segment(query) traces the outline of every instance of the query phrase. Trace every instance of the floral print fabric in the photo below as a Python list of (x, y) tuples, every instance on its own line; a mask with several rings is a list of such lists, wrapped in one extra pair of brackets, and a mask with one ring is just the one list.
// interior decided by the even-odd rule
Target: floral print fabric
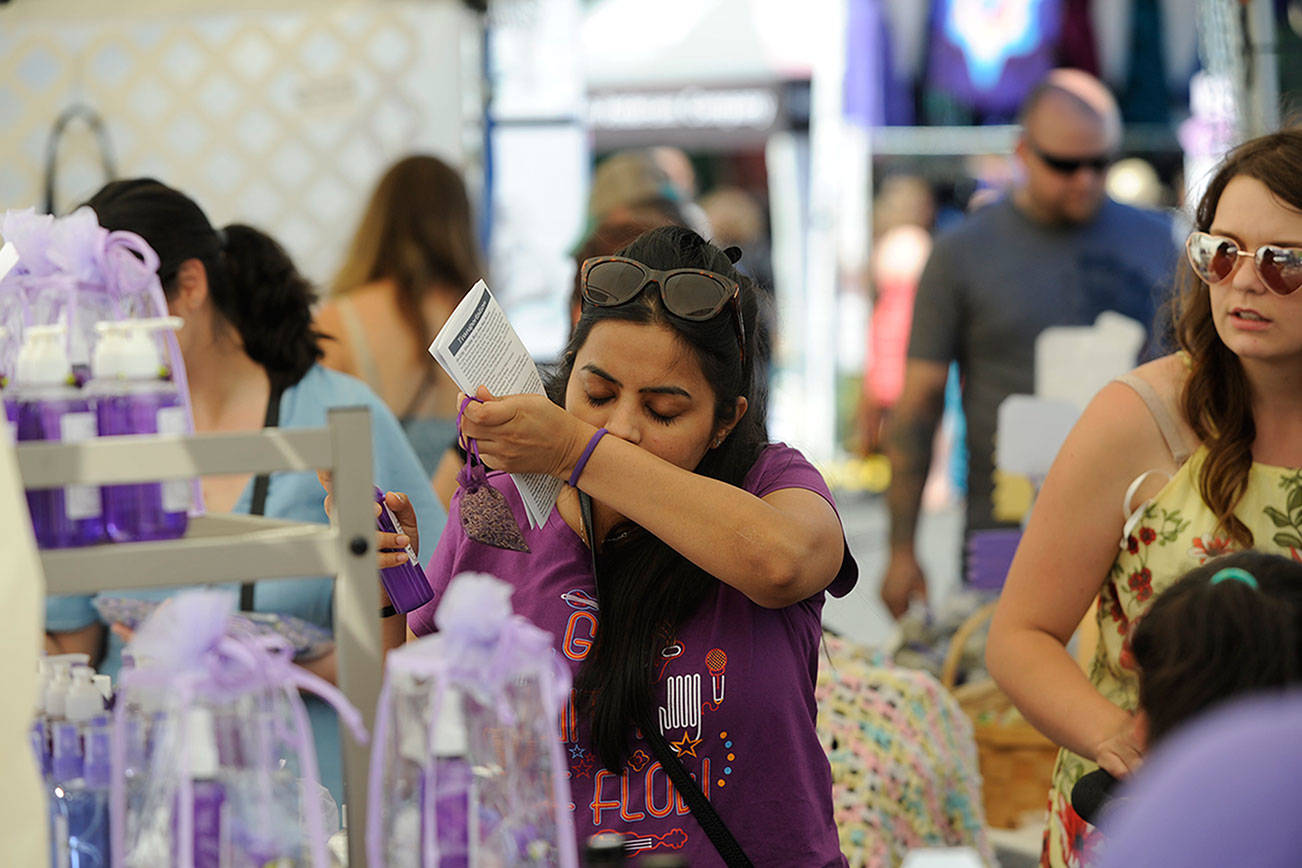
[[(1089, 669), (1090, 680), (1108, 700), (1129, 711), (1138, 706), (1138, 680), (1129, 636), (1155, 597), (1187, 571), (1238, 547), (1218, 527), (1216, 517), (1202, 500), (1197, 487), (1198, 474), (1207, 453), (1201, 446), (1153, 499), (1139, 507), (1139, 519), (1125, 539), (1101, 589), (1097, 617), (1100, 639)], [(1235, 512), (1254, 534), (1254, 549), (1302, 560), (1302, 470), (1253, 464), (1245, 493)], [(1070, 868), (1089, 864), (1095, 836), (1093, 827), (1081, 820), (1070, 806), (1070, 791), (1078, 779), (1097, 765), (1063, 748), (1055, 765), (1042, 865)]]

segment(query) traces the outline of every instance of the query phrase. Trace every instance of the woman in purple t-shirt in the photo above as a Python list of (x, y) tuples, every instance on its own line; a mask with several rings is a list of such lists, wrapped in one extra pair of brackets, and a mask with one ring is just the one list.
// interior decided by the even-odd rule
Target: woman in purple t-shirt
[[(759, 292), (732, 267), (740, 251), (720, 251), (689, 230), (665, 226), (642, 235), (618, 256), (592, 258), (583, 264), (584, 310), (553, 382), (553, 401), (537, 395), (491, 396), (484, 388), (465, 411), (462, 427), (488, 465), (502, 471), (548, 474), (569, 482), (544, 526), (530, 529), (518, 494), (504, 472), (489, 474), (486, 485), (502, 494), (521, 532), (500, 526), (465, 488), (454, 497), (447, 527), (427, 570), (436, 598), (408, 617), (414, 634), (429, 634), (442, 592), (454, 575), (470, 570), (492, 573), (514, 585), (513, 609), (549, 631), (576, 676), (572, 702), (559, 721), (568, 756), (575, 823), (580, 838), (601, 830), (623, 831), (633, 852), (678, 851), (695, 867), (723, 863), (644, 736), (653, 727), (696, 781), (754, 864), (818, 866), (843, 864), (832, 814), (829, 766), (816, 736), (814, 689), (824, 590), (844, 596), (858, 576), (828, 489), (816, 470), (793, 448), (767, 442), (761, 390), (755, 390)], [(596, 577), (589, 539), (597, 543)]]

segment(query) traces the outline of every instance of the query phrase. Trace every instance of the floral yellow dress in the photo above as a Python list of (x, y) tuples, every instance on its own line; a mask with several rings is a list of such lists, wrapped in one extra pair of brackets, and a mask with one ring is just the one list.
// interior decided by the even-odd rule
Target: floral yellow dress
[[(1217, 530), (1217, 520), (1198, 492), (1198, 475), (1207, 452), (1199, 445), (1164, 487), (1151, 499), (1133, 511), (1117, 556), (1100, 593), (1097, 617), (1100, 639), (1088, 673), (1091, 681), (1106, 698), (1124, 709), (1135, 710), (1138, 702), (1137, 672), (1129, 641), (1132, 629), (1156, 596), (1187, 571), (1236, 547)], [(1235, 512), (1254, 534), (1254, 549), (1302, 560), (1302, 469), (1253, 464), (1245, 493)], [(1079, 778), (1096, 767), (1094, 763), (1064, 749), (1058, 753), (1050, 796), (1050, 813), (1042, 855), (1042, 866), (1088, 866), (1095, 830), (1070, 808), (1070, 791)]]

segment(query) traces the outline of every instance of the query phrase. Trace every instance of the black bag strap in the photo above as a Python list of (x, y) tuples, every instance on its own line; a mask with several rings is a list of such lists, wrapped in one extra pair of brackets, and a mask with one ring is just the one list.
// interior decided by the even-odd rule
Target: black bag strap
[[(641, 726), (645, 738), (666, 773), (728, 868), (753, 868), (751, 862), (716, 810), (706, 797), (698, 783), (689, 773), (654, 723), (646, 722)], [(581, 514), (590, 549), (591, 562), (595, 581), (598, 564), (591, 497), (580, 490), (579, 495)]]
[[(264, 516), (270, 481), (270, 474), (264, 473), (254, 477), (249, 515)], [(273, 377), (264, 419), (264, 428), (278, 428), (280, 405), (280, 401), (284, 390), (275, 377)], [(239, 607), (241, 611), (253, 611), (254, 601), (254, 582), (241, 583)]]
[(689, 773), (654, 723), (644, 723), (642, 727), (644, 736), (679, 794), (683, 796), (693, 814), (728, 868), (752, 868), (752, 864), (716, 810), (706, 797), (698, 783)]

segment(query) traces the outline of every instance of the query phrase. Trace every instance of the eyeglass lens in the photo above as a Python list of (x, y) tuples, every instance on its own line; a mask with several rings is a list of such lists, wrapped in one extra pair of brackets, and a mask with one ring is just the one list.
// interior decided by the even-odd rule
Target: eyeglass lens
[(600, 306), (624, 303), (632, 299), (641, 288), (645, 278), (645, 272), (635, 264), (614, 260), (599, 262), (587, 271), (585, 283), (585, 293), (591, 302)]
[(1061, 157), (1049, 154), (1037, 148), (1035, 151), (1043, 163), (1052, 170), (1061, 174), (1074, 174), (1084, 167), (1089, 168), (1098, 174), (1104, 172), (1113, 161), (1109, 155), (1099, 155), (1077, 158)]
[(728, 296), (728, 288), (717, 281), (704, 275), (692, 274), (678, 274), (668, 278), (663, 289), (663, 294), (666, 306), (676, 314), (686, 319), (699, 320), (708, 319), (720, 311)]
[[(669, 275), (661, 289), (661, 296), (666, 308), (676, 315), (689, 320), (708, 320), (720, 311), (730, 295), (729, 288), (719, 281), (703, 274), (687, 272)], [(615, 260), (608, 260), (596, 264), (588, 270), (584, 290), (589, 301), (600, 306), (618, 305), (630, 301), (648, 283), (648, 273), (636, 264)]]
[[(1190, 238), (1189, 249), (1190, 260), (1196, 272), (1205, 282), (1214, 283), (1225, 280), (1232, 274), (1241, 256), (1240, 246), (1231, 239), (1204, 233), (1196, 233)], [(1290, 294), (1302, 286), (1302, 250), (1262, 244), (1252, 258), (1264, 284), (1273, 292), (1282, 295)]]

